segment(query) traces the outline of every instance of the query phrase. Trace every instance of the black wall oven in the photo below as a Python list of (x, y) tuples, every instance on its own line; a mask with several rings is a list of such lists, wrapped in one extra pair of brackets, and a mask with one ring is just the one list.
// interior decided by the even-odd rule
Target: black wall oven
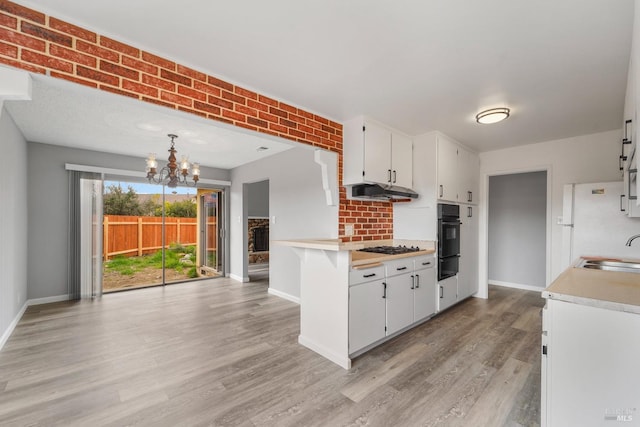
[(457, 275), (459, 268), (460, 246), (460, 221), (459, 206), (450, 204), (438, 204), (438, 281)]

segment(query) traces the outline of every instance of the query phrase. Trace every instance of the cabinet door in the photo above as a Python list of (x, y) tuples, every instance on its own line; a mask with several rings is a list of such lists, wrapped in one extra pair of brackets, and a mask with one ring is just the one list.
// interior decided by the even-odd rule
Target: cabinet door
[(368, 182), (383, 183), (390, 183), (392, 173), (391, 166), (391, 132), (387, 129), (373, 122), (365, 122), (364, 129), (364, 181)]
[(459, 202), (465, 203), (478, 204), (479, 186), (479, 177), (480, 171), (479, 162), (479, 158), (476, 154), (462, 148), (458, 148), (458, 176), (459, 180), (458, 195)]
[(457, 291), (458, 277), (454, 276), (443, 280), (439, 282), (437, 288), (438, 293), (437, 297), (438, 303), (438, 313), (456, 303), (457, 299)]
[(413, 146), (412, 139), (401, 134), (393, 133), (392, 138), (391, 169), (392, 167), (392, 184), (408, 188), (413, 188)]
[[(415, 278), (414, 297), (414, 323), (432, 315), (436, 312), (436, 287), (435, 262), (434, 258), (430, 258), (416, 261), (416, 270), (414, 273)], [(429, 265), (420, 265), (423, 263), (429, 262)]]
[(437, 193), (438, 199), (448, 201), (456, 202), (458, 199), (458, 182), (457, 178), (458, 162), (458, 147), (456, 144), (440, 135), (439, 134), (437, 148), (437, 164), (438, 184)]
[(365, 347), (385, 337), (385, 292), (383, 279), (352, 286), (349, 289), (349, 353), (352, 353)]
[(388, 278), (386, 280), (387, 285), (386, 300), (387, 330), (387, 335), (390, 335), (410, 325), (413, 321), (413, 292), (414, 294), (413, 275), (408, 273)]
[(470, 205), (460, 205), (460, 211), (461, 219), (460, 236), (461, 244), (458, 279), (458, 300), (464, 299), (478, 292), (478, 224), (477, 207)]

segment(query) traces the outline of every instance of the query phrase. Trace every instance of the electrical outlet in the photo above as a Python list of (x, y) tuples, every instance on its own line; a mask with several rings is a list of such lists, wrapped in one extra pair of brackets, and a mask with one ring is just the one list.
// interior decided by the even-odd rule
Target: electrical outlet
[(352, 224), (349, 224), (345, 225), (345, 235), (348, 236), (353, 236), (354, 232), (354, 229)]

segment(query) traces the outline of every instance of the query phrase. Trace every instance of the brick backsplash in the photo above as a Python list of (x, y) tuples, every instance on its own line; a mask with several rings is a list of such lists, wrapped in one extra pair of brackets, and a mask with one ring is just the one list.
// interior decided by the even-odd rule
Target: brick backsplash
[[(179, 110), (266, 134), (273, 135), (335, 152), (339, 159), (339, 182), (342, 182), (343, 129), (341, 124), (304, 110), (227, 82), (137, 48), (12, 2), (0, 0), (0, 63), (32, 72), (42, 74)], [(354, 236), (341, 238), (354, 241), (391, 239), (393, 232), (392, 204), (387, 202), (347, 201), (345, 189), (340, 188), (339, 235), (344, 237), (344, 226), (348, 223), (354, 225)]]

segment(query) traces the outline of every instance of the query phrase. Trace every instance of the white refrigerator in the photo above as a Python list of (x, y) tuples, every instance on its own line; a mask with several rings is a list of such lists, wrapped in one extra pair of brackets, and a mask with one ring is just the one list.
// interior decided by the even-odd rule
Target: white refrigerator
[(640, 218), (629, 218), (621, 210), (621, 196), (624, 182), (614, 182), (578, 184), (568, 184), (564, 186), (563, 201), (563, 216), (559, 222), (563, 226), (562, 249), (562, 265), (563, 269), (568, 267), (576, 260), (582, 256), (600, 256), (622, 258), (640, 258), (640, 239), (634, 242), (631, 248), (625, 245), (630, 236), (640, 233)]

